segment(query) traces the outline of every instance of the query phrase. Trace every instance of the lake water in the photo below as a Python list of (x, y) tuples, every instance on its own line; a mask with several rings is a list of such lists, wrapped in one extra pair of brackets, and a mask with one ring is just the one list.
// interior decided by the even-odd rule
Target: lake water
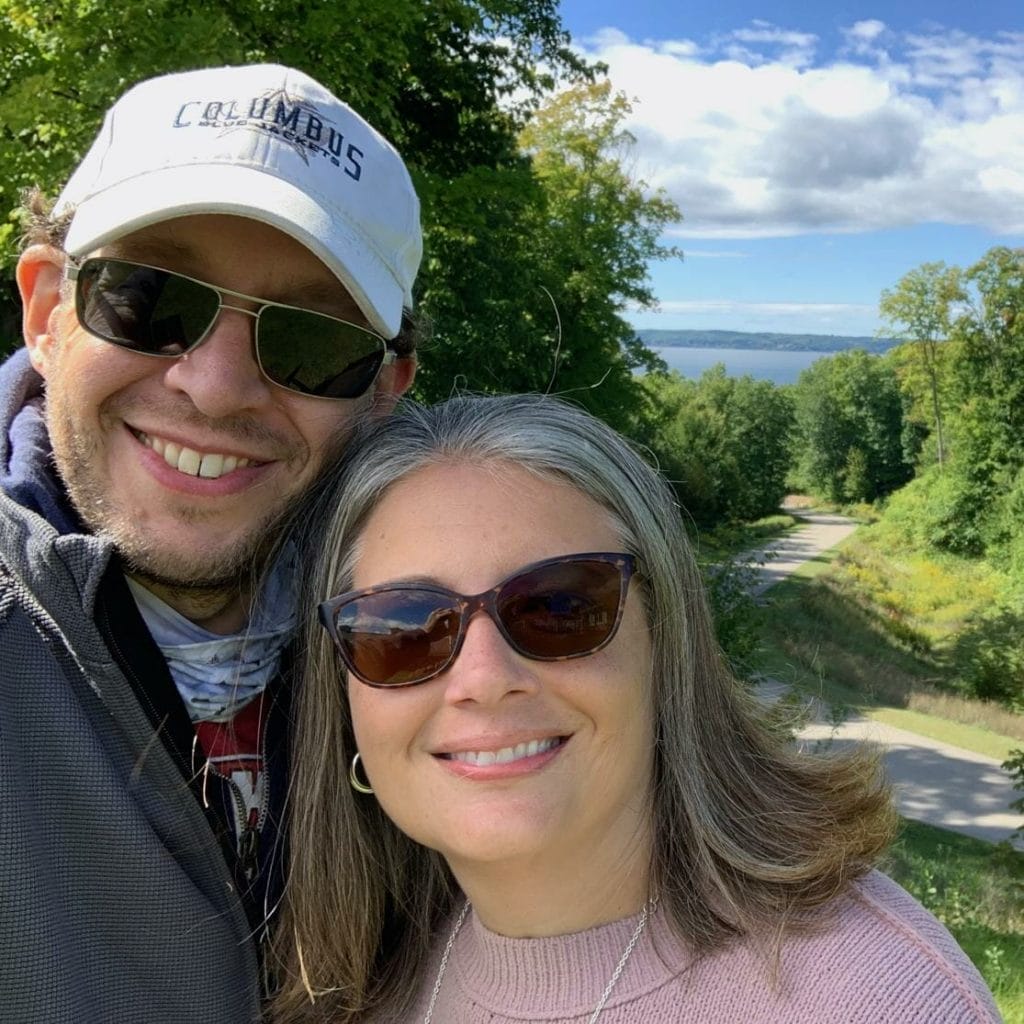
[(835, 353), (746, 349), (664, 347), (657, 347), (652, 350), (662, 357), (670, 368), (689, 378), (698, 379), (705, 370), (720, 362), (724, 364), (727, 375), (737, 377), (746, 375), (780, 384), (794, 383), (801, 372), (817, 360)]

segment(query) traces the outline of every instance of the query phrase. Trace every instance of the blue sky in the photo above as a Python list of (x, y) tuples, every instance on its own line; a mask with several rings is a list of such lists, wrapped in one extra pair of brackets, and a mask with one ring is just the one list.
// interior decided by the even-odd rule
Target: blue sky
[(719, 0), (713, 5), (647, 0), (563, 0), (559, 10), (578, 50), (609, 65), (609, 79), (635, 103), (628, 127), (637, 140), (631, 157), (637, 176), (675, 198), (685, 219), (666, 241), (682, 247), (686, 258), (650, 268), (659, 310), (626, 312), (636, 327), (691, 328), (868, 335), (878, 332), (877, 298), (906, 272), (929, 260), (967, 267), (994, 245), (1024, 246), (1024, 2), (957, 3), (905, 0), (888, 6), (820, 0), (816, 5)]

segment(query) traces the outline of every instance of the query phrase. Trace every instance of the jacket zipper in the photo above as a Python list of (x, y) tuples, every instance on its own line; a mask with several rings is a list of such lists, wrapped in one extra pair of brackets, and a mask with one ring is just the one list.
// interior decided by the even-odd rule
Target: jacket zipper
[[(267, 776), (268, 767), (266, 745), (267, 724), (262, 711), (259, 735), (260, 770), (260, 792), (255, 821), (251, 821), (251, 812), (246, 810), (244, 796), (239, 786), (232, 779), (213, 768), (209, 768), (230, 788), (232, 795), (232, 805), (237, 827), (237, 843), (236, 848), (240, 867), (247, 884), (252, 883), (259, 871), (260, 838), (269, 808), (269, 780)], [(269, 707), (265, 713), (269, 718)]]

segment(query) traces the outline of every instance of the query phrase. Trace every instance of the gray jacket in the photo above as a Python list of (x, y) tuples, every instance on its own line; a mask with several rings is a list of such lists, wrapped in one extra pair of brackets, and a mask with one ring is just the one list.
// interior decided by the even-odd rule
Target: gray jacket
[[(110, 545), (84, 533), (58, 533), (42, 515), (10, 497), (0, 492), (0, 1019), (7, 1024), (251, 1024), (259, 1015), (256, 953), (245, 911), (209, 820), (137, 698), (97, 623), (112, 568)], [(11, 406), (12, 362), (0, 371), (0, 406)], [(0, 469), (9, 469), (10, 419), (0, 425)]]

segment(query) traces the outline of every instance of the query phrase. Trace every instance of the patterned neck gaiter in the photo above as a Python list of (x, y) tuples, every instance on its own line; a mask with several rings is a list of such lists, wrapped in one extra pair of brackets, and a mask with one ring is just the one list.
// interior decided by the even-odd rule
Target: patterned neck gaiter
[(165, 657), (173, 679), (193, 721), (227, 721), (261, 692), (276, 672), (283, 649), (292, 638), (296, 628), (296, 578), (294, 550), (288, 549), (269, 572), (254, 607), (249, 624), (242, 632), (226, 636), (210, 632), (187, 619), (134, 580), (128, 579), (129, 586), (148, 628)]

